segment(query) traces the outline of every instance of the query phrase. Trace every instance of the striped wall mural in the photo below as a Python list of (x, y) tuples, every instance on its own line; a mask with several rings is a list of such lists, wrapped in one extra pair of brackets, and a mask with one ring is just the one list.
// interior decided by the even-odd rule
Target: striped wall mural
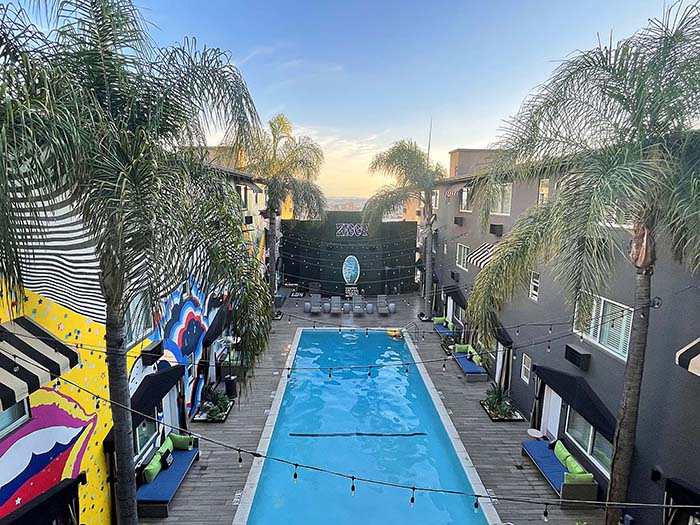
[(29, 289), (99, 323), (104, 323), (106, 315), (104, 299), (101, 291), (99, 273), (99, 265), (95, 252), (94, 243), (82, 222), (77, 210), (71, 206), (66, 197), (56, 199), (38, 219), (43, 231), (43, 238), (31, 244), (32, 252), (25, 269), (25, 286)]

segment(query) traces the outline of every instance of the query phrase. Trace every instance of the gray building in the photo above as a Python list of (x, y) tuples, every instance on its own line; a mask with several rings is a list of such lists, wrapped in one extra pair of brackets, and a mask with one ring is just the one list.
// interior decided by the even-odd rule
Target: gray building
[[(574, 307), (566, 302), (549, 269), (543, 266), (532, 268), (529, 286), (500, 315), (499, 342), (492, 355), (491, 376), (501, 378), (505, 370), (513, 370), (508, 381), (512, 399), (525, 418), (531, 417), (536, 397), (541, 415), (534, 423), (548, 438), (559, 438), (596, 479), (600, 487), (599, 498), (606, 497), (614, 426), (620, 403), (631, 324), (634, 286), (634, 269), (621, 255), (604, 297), (595, 297), (592, 325), (581, 333), (574, 331)], [(686, 272), (671, 256), (660, 241), (658, 260), (652, 281), (652, 296), (662, 299), (659, 308), (652, 309), (642, 391), (633, 476), (628, 501), (662, 503), (670, 501), (700, 505), (700, 356), (700, 279)], [(484, 150), (456, 150), (451, 152), (450, 177), (440, 184), (437, 198), (434, 275), (438, 292), (437, 311), (451, 317), (468, 338), (468, 326), (464, 326), (464, 303), (479, 270), (487, 265), (494, 246), (505, 236), (523, 211), (548, 199), (556, 185), (546, 178), (536, 183), (505, 184), (499, 202), (492, 207), (488, 228), (482, 228), (479, 207), (471, 199), (470, 180), (488, 158)], [(629, 511), (638, 524), (694, 524), (685, 511), (673, 513), (656, 510), (633, 509)]]

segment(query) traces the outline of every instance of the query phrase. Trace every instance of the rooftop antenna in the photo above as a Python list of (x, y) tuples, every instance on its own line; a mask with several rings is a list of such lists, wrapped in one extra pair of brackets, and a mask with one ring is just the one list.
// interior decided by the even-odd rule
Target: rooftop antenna
[(427, 151), (427, 157), (428, 163), (429, 165), (430, 155), (431, 146), (432, 130), (432, 116), (430, 119), (429, 133)]

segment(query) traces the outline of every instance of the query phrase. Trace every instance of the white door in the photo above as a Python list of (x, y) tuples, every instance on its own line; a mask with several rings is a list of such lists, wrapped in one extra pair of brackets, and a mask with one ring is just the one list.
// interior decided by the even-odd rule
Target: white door
[(541, 427), (541, 431), (551, 439), (557, 438), (558, 434), (562, 401), (560, 396), (546, 385), (545, 389)]
[(495, 361), (496, 363), (495, 378), (497, 382), (500, 377), (503, 365), (503, 361), (505, 357), (505, 349), (501, 343), (497, 341), (496, 350), (496, 357)]
[(452, 321), (453, 317), (454, 309), (454, 303), (451, 297), (447, 297), (447, 311), (446, 316), (448, 320)]

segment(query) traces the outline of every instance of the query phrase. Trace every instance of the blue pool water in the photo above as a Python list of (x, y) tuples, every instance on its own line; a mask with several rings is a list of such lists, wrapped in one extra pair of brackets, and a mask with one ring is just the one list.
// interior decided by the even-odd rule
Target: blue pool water
[[(268, 451), (270, 455), (358, 476), (405, 484), (473, 491), (417, 368), (412, 366), (406, 376), (404, 367), (387, 367), (373, 370), (371, 379), (367, 377), (367, 370), (337, 370), (330, 379), (326, 370), (300, 370), (293, 372), (287, 386)], [(301, 469), (297, 481), (293, 483), (293, 467), (270, 461), (265, 461), (248, 521), (248, 525), (302, 524), (306, 525), (441, 524), (482, 525), (488, 522), (480, 510), (475, 514), (471, 497), (417, 492), (414, 507), (410, 505), (410, 490), (357, 483), (355, 496), (351, 495), (350, 480)], [(405, 342), (393, 340), (383, 332), (365, 332), (303, 330), (293, 365), (299, 367), (331, 367), (413, 361)], [(332, 434), (357, 433), (425, 434), (408, 437), (302, 437), (289, 434)]]

